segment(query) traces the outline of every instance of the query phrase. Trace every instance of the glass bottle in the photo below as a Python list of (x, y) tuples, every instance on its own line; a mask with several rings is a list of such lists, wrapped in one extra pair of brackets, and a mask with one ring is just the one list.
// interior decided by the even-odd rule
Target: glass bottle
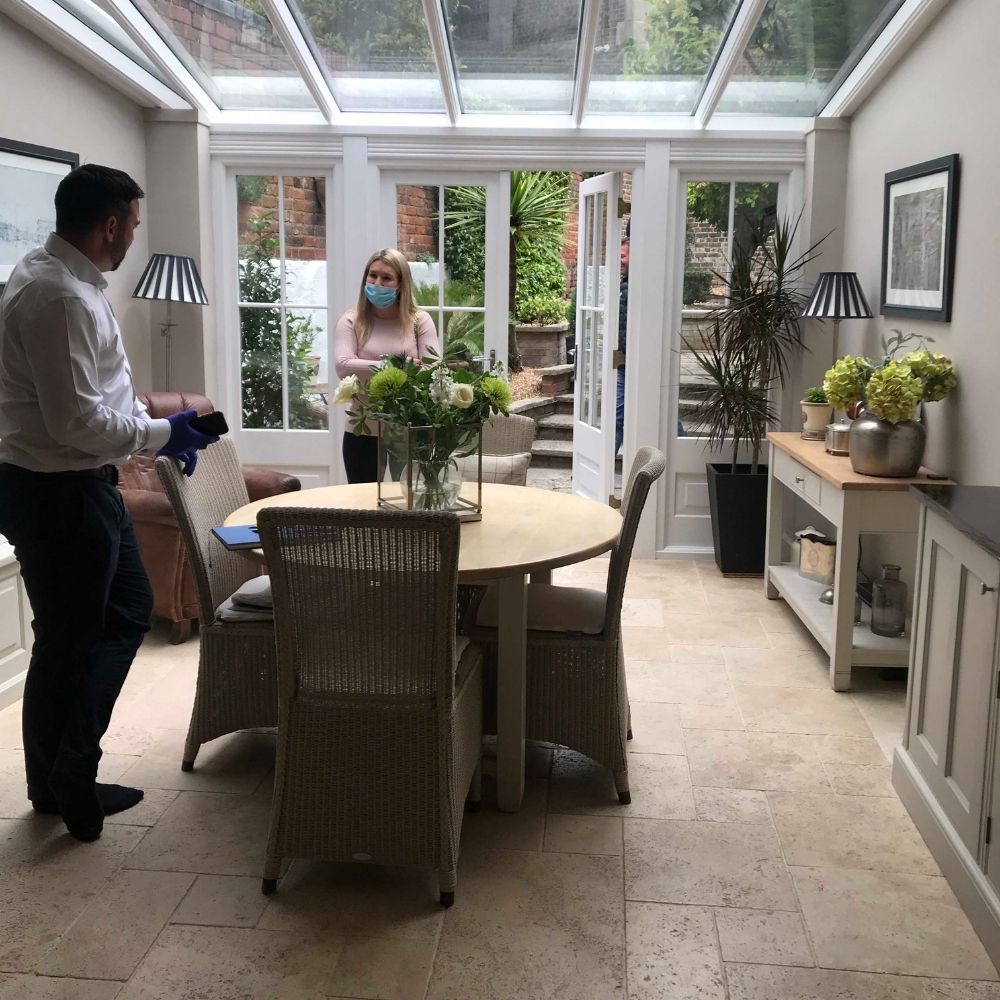
[(886, 564), (882, 566), (882, 578), (874, 581), (872, 587), (872, 602), (871, 629), (874, 634), (890, 637), (898, 637), (904, 635), (907, 588), (905, 583), (899, 580), (900, 565)]

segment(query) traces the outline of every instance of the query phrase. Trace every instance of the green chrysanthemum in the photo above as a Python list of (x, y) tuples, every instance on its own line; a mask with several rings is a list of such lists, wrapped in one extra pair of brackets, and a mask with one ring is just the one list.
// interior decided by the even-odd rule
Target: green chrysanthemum
[(908, 365), (915, 376), (923, 382), (923, 399), (929, 402), (944, 399), (953, 391), (957, 384), (957, 380), (951, 359), (940, 353), (925, 349), (912, 352), (903, 358), (902, 363)]
[(375, 404), (379, 404), (396, 394), (408, 380), (405, 372), (395, 367), (385, 367), (375, 372), (369, 381), (368, 390), (369, 399)]
[(838, 360), (824, 375), (823, 389), (830, 404), (839, 410), (846, 410), (865, 397), (865, 386), (872, 374), (873, 364), (865, 357), (848, 355)]
[(865, 408), (880, 419), (895, 423), (912, 419), (923, 396), (923, 386), (921, 381), (912, 371), (909, 365), (899, 362), (890, 362), (873, 373), (867, 385)]
[(482, 379), (481, 386), (483, 391), (492, 406), (505, 415), (512, 400), (512, 395), (509, 385), (504, 379), (493, 376), (486, 376)]

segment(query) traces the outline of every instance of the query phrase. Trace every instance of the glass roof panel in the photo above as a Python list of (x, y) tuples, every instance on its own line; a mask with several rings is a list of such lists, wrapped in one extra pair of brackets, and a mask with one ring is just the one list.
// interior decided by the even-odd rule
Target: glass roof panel
[(740, 0), (707, 0), (698, 4), (671, 4), (662, 0), (641, 4), (625, 4), (620, 0), (601, 0), (592, 76), (587, 98), (586, 113), (693, 113), (703, 89), (705, 80), (725, 39)]
[(833, 90), (847, 75), (901, 4), (901, 0), (769, 0), (748, 45), (740, 59), (716, 111), (740, 113), (813, 116), (822, 110)]
[(130, 59), (165, 86), (172, 86), (142, 50), (126, 33), (112, 17), (90, 0), (54, 0), (57, 4), (84, 24), (124, 55)]
[(322, 66), (338, 106), (346, 111), (441, 112), (445, 106), (422, 5), (418, 0), (287, 0), (318, 63)]
[(462, 109), (466, 113), (569, 113), (571, 109), (583, 0), (443, 0)]
[(133, 0), (136, 6), (217, 104), (224, 109), (315, 109), (316, 105), (297, 69), (258, 0)]

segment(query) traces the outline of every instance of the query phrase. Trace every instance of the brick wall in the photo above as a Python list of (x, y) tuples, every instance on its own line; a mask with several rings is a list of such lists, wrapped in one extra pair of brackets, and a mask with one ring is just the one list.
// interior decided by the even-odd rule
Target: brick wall
[(400, 186), (397, 189), (397, 247), (409, 261), (417, 259), (418, 254), (430, 254), (434, 260), (438, 259), (437, 221), (438, 209), (438, 187)]
[[(284, 176), (284, 198), (285, 244), (286, 260), (327, 260), (326, 246), (325, 179), (307, 176)], [(264, 213), (272, 213), (271, 231), (277, 236), (278, 204), (277, 177), (269, 177), (263, 194), (255, 205), (241, 205), (239, 215), (239, 237), (241, 245), (249, 240), (251, 219)]]

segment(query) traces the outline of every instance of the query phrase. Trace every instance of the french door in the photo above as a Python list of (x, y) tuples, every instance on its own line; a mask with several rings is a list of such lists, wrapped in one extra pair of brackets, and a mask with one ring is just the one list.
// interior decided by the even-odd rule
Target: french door
[(619, 174), (609, 173), (583, 180), (580, 185), (579, 204), (576, 337), (576, 369), (573, 430), (573, 492), (606, 504), (613, 492), (616, 383), (611, 356), (617, 344), (620, 265), (619, 261), (620, 227), (617, 212), (619, 184)]

